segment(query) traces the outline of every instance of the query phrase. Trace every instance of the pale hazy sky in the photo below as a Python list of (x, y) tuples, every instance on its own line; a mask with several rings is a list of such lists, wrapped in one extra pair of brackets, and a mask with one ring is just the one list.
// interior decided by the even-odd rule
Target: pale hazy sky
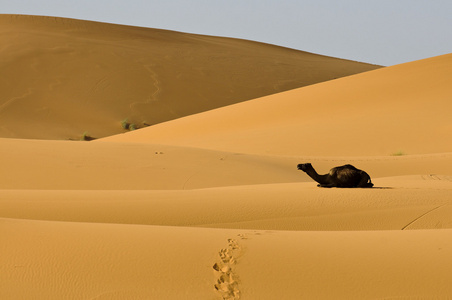
[(55, 16), (181, 31), (186, 32), (248, 39), (326, 55), (388, 66), (452, 52), (452, 0), (227, 0), (45, 0), (0, 0), (0, 14), (25, 14)]

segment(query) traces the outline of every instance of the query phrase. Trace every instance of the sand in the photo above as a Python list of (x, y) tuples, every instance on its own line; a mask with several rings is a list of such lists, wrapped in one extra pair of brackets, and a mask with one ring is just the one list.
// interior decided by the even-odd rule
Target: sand
[(196, 35), (177, 32), (58, 18), (6, 15), (0, 15), (0, 39), (1, 47), (0, 77), (4, 79), (0, 83), (0, 137), (39, 139), (79, 139), (85, 134), (97, 138), (124, 132), (123, 123), (133, 124), (138, 128), (278, 92), (379, 68), (379, 66), (345, 60), (244, 40)]
[(272, 95), (211, 111), (187, 117), (123, 136), (119, 135), (105, 139), (113, 141), (150, 142), (225, 150), (236, 152), (277, 155), (340, 156), (367, 156), (399, 154), (425, 154), (447, 152), (452, 148), (450, 113), (452, 106), (450, 99), (452, 80), (452, 54), (441, 56), (385, 68)]
[[(40, 53), (33, 42), (50, 49), (60, 37), (75, 51), (72, 64), (80, 63), (80, 51), (93, 54), (77, 72), (67, 73), (60, 89), (44, 91), (49, 81), (60, 73), (52, 70), (40, 77), (29, 73), (22, 80), (30, 86), (27, 96), (18, 101), (9, 94), (20, 88), (2, 89), (0, 158), (0, 299), (448, 299), (452, 293), (450, 270), (452, 265), (452, 120), (449, 116), (452, 55), (446, 55), (395, 66), (357, 71), (355, 63), (252, 42), (74, 20), (18, 16), (0, 16), (2, 38), (9, 36), (12, 41), (31, 44), (26, 56), (9, 61), (10, 70), (33, 66), (29, 60), (39, 61), (37, 73), (46, 65), (51, 69), (67, 58)], [(178, 86), (177, 77), (169, 74), (180, 69), (181, 77), (199, 75), (185, 86), (225, 98), (211, 98), (207, 107), (197, 103), (183, 107), (183, 101), (162, 97), (159, 101), (182, 110), (164, 122), (134, 131), (114, 135), (113, 122), (120, 125), (119, 106), (111, 106), (109, 97), (122, 89), (137, 97), (149, 86), (139, 72), (115, 77), (103, 94), (77, 96), (100, 110), (89, 109), (87, 115), (96, 120), (99, 132), (108, 137), (89, 142), (68, 140), (68, 134), (81, 128), (78, 111), (64, 101), (55, 106), (57, 98), (96, 83), (99, 74), (90, 73), (82, 84), (82, 69), (96, 61), (108, 68), (123, 68), (142, 54), (151, 43), (165, 44), (167, 53), (183, 45), (202, 48), (205, 56), (222, 62), (212, 54), (221, 47), (225, 64), (259, 48), (261, 63), (275, 55), (273, 64), (266, 63), (266, 71), (277, 74), (291, 69), (283, 61), (309, 65), (302, 73), (305, 78), (317, 77), (315, 84), (300, 84), (300, 77), (281, 89), (253, 91), (252, 85), (275, 83), (279, 75), (257, 78), (243, 70), (246, 82), (233, 101), (220, 90), (230, 88), (221, 78), (237, 78), (233, 72), (216, 65), (207, 67), (196, 58), (184, 65), (174, 57), (155, 57), (164, 78), (163, 66), (170, 68), (164, 80), (168, 96)], [(335, 166), (350, 163), (369, 172), (375, 187), (371, 189), (322, 189), (295, 165), (310, 161), (320, 174)], [(118, 65), (109, 59), (124, 44), (134, 44), (134, 50), (124, 48)], [(49, 123), (31, 115), (45, 108), (51, 110)], [(329, 80), (343, 70), (341, 63), (346, 63), (350, 76)], [(322, 68), (311, 64), (314, 57), (321, 61)], [(43, 38), (26, 39), (38, 31)], [(130, 81), (143, 89), (128, 87)], [(106, 61), (99, 59), (104, 50)], [(122, 105), (135, 103), (125, 99)]]

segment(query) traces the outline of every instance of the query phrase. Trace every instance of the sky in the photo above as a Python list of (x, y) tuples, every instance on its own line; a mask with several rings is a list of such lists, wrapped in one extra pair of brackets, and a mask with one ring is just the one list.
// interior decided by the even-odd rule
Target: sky
[(247, 39), (335, 57), (388, 66), (444, 54), (452, 53), (452, 0), (446, 0), (157, 0), (0, 0), (0, 13), (53, 16), (180, 31), (184, 32)]

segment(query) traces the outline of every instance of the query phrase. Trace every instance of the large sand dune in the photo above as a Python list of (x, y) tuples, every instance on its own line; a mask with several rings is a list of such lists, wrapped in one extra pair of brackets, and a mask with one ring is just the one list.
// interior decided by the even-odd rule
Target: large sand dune
[(79, 139), (85, 132), (94, 137), (101, 137), (123, 132), (121, 121), (125, 120), (138, 126), (150, 125), (211, 109), (302, 86), (374, 69), (379, 66), (338, 59), (245, 40), (196, 35), (176, 32), (58, 18), (0, 15), (0, 78), (0, 133), (0, 137), (54, 139)]
[[(15, 88), (0, 90), (0, 99), (4, 99), (0, 117), (2, 136), (26, 138), (43, 130), (42, 139), (0, 138), (0, 299), (448, 299), (452, 294), (451, 278), (452, 256), (452, 120), (449, 115), (451, 88), (451, 54), (372, 71), (287, 91), (298, 79), (277, 88), (259, 89), (259, 84), (281, 84), (275, 78), (286, 72), (295, 79), (293, 65), (321, 60), (298, 74), (324, 81), (342, 62), (346, 71), (352, 65), (348, 62), (251, 42), (63, 19), (0, 16), (2, 38), (9, 37), (13, 49), (19, 39), (24, 43), (23, 52), (2, 47), (2, 64), (10, 70), (34, 69), (15, 86), (23, 98), (11, 96)], [(154, 43), (167, 45), (154, 63), (164, 80), (166, 95), (181, 93), (180, 78), (197, 77), (185, 85), (211, 97), (208, 106), (193, 102), (193, 109), (177, 99), (156, 114), (173, 117), (188, 116), (157, 125), (91, 142), (42, 140), (62, 137), (78, 128), (73, 126), (83, 111), (95, 121), (84, 120), (98, 127), (97, 135), (115, 133), (121, 109), (114, 112), (105, 109), (111, 97), (130, 84), (141, 86), (146, 80), (138, 67), (126, 68), (138, 57), (147, 62), (161, 50)], [(349, 163), (368, 171), (375, 186), (371, 189), (322, 189), (295, 165), (310, 161), (321, 174), (334, 166)], [(280, 74), (258, 78), (245, 68), (240, 76), (250, 89), (236, 86), (241, 97), (234, 105), (225, 94), (234, 80), (219, 82), (221, 78), (238, 78), (236, 73), (224, 67), (245, 53), (249, 51), (242, 61), (266, 62), (265, 72)], [(56, 99), (90, 85), (106, 74), (113, 76), (100, 83), (94, 95), (79, 93), (73, 105)], [(198, 56), (186, 65), (174, 55), (183, 46), (199, 50), (215, 64), (204, 64)], [(44, 67), (59, 68), (61, 62), (74, 70), (51, 89)], [(36, 51), (36, 43), (51, 50), (61, 38), (71, 50), (55, 49), (56, 55)], [(127, 74), (111, 73), (113, 65), (108, 56), (118, 56), (120, 66)], [(102, 62), (99, 73), (82, 71), (96, 61)], [(32, 115), (46, 110), (50, 123)], [(209, 51), (222, 48), (224, 62)], [(143, 84), (143, 95), (153, 90)], [(266, 55), (256, 55), (256, 46)], [(51, 130), (49, 124), (60, 124)]]
[(401, 151), (406, 154), (436, 153), (447, 152), (452, 149), (452, 128), (450, 111), (452, 111), (452, 54), (427, 59), (385, 68), (272, 95), (165, 123), (138, 132), (106, 138), (109, 141), (148, 142), (198, 147), (248, 153), (286, 155), (359, 156), (390, 155)]

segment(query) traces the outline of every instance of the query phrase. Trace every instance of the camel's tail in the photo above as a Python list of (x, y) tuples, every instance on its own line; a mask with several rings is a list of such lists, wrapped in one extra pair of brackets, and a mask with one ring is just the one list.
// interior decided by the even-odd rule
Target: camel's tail
[(374, 185), (371, 181), (371, 179), (369, 175), (366, 172), (362, 171), (361, 172), (361, 179), (358, 185), (358, 187), (366, 188), (370, 188), (374, 186)]

